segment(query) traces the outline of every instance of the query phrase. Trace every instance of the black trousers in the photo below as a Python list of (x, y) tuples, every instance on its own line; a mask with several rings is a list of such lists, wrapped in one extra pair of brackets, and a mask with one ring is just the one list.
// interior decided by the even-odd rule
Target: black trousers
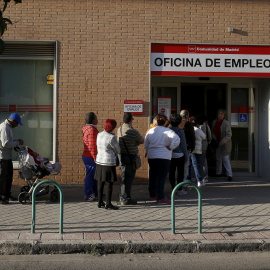
[[(177, 184), (183, 182), (184, 178), (185, 157), (186, 156), (183, 156), (179, 158), (173, 158), (171, 159), (171, 163), (169, 175), (170, 182), (172, 189), (173, 190), (176, 185), (176, 181), (175, 176), (176, 168), (177, 170)], [(180, 190), (183, 188), (181, 187), (178, 189)]]
[[(111, 205), (112, 194), (113, 190), (113, 182), (107, 182), (106, 199), (106, 205)], [(98, 203), (102, 203), (103, 201), (103, 193), (105, 182), (103, 181), (98, 181)]]
[(5, 199), (9, 198), (11, 194), (11, 190), (13, 178), (13, 165), (12, 160), (8, 160), (0, 159), (0, 199)]

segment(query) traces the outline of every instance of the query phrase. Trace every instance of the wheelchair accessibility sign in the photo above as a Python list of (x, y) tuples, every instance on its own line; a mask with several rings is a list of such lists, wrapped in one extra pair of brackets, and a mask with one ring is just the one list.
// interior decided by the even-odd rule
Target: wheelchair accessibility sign
[(247, 113), (239, 113), (239, 122), (242, 123), (247, 123), (248, 121), (248, 117)]

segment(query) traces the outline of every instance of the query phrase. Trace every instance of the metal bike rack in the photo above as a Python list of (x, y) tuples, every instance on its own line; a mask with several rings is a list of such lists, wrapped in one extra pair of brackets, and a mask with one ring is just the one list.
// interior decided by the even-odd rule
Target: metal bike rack
[(202, 232), (201, 224), (202, 222), (202, 205), (201, 201), (202, 201), (201, 197), (201, 193), (200, 189), (196, 185), (191, 182), (182, 182), (175, 186), (175, 187), (172, 192), (171, 199), (171, 210), (172, 228), (172, 234), (175, 234), (175, 194), (179, 187), (185, 185), (190, 185), (194, 187), (197, 191), (198, 195), (198, 234), (201, 234)]
[(36, 185), (33, 191), (32, 196), (32, 220), (31, 233), (35, 233), (35, 216), (36, 202), (35, 204), (36, 196), (36, 192), (38, 187), (46, 183), (50, 183), (57, 187), (58, 191), (59, 189), (60, 197), (60, 218), (59, 233), (62, 234), (63, 234), (63, 193), (61, 188), (59, 184), (51, 180), (44, 180)]

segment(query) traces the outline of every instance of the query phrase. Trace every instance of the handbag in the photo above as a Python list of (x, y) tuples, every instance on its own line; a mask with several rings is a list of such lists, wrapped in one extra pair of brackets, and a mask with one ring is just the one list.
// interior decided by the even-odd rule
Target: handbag
[(131, 162), (132, 166), (133, 164), (133, 169), (136, 170), (138, 170), (141, 166), (141, 160), (139, 155), (137, 153), (134, 159), (132, 161), (132, 158), (131, 158), (127, 147), (124, 139), (122, 133), (122, 126), (121, 128), (121, 134), (126, 150), (130, 158)]
[(133, 161), (133, 168), (134, 170), (138, 170), (141, 166), (141, 160), (139, 155), (136, 155)]

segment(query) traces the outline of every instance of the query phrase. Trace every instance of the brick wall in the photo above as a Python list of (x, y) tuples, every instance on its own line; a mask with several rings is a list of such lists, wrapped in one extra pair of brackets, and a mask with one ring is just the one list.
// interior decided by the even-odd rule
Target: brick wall
[[(81, 157), (83, 147), (82, 142), (81, 128), (84, 123), (84, 116), (86, 112), (92, 111), (96, 112), (99, 121), (98, 128), (101, 132), (105, 118), (115, 118), (119, 125), (122, 120), (124, 99), (140, 99), (144, 101), (144, 113), (140, 116), (135, 116), (134, 126), (144, 135), (148, 127), (150, 79), (149, 72), (150, 42), (192, 43), (247, 44), (269, 44), (269, 16), (270, 6), (268, 0), (255, 0), (239, 1), (219, 0), (214, 1), (208, 0), (194, 1), (178, 0), (167, 1), (161, 0), (97, 0), (93, 1), (81, 0), (49, 0), (45, 1), (23, 0), (23, 4), (11, 4), (5, 13), (6, 17), (10, 17), (16, 23), (8, 28), (3, 39), (49, 40), (59, 40), (58, 62), (58, 97), (57, 159), (62, 163), (63, 167), (60, 175), (56, 176), (54, 180), (66, 183), (83, 183), (85, 169)], [(137, 178), (143, 182), (148, 176), (147, 161), (144, 157), (144, 148), (140, 146), (140, 152), (144, 165), (137, 173)], [(234, 27), (239, 32), (233, 33), (228, 33), (228, 27)]]

